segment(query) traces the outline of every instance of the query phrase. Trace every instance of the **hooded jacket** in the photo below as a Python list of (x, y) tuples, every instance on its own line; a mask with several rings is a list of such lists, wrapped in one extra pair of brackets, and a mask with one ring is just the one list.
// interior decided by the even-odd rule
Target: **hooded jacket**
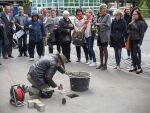
[(33, 16), (37, 16), (39, 18), (38, 14), (37, 13), (33, 13), (32, 15), (32, 19), (27, 22), (25, 26), (26, 29), (29, 30), (29, 40), (34, 42), (38, 42), (43, 40), (43, 38), (45, 35), (45, 31), (44, 26), (42, 21), (38, 19), (39, 20), (35, 21), (33, 20)]

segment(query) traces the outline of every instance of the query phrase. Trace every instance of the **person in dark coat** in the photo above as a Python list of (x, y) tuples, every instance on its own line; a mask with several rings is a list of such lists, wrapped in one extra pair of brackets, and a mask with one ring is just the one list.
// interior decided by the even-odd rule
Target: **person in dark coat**
[[(124, 11), (124, 19), (126, 22), (127, 27), (128, 25), (131, 21), (131, 11), (129, 7), (126, 7)], [(130, 59), (131, 52), (130, 49), (127, 49), (127, 53), (128, 57), (127, 59)], [(125, 39), (126, 41), (127, 42), (128, 35), (127, 33)]]
[(13, 26), (14, 20), (13, 22), (13, 18), (14, 17), (10, 16), (9, 12), (10, 14), (10, 6), (5, 6), (4, 8), (4, 12), (0, 15), (3, 15), (1, 17), (4, 23), (5, 23), (6, 28), (5, 32), (6, 30), (7, 37), (9, 41), (9, 42), (8, 46), (4, 47), (3, 50), (3, 54), (4, 52), (3, 57), (5, 59), (7, 59), (7, 54), (8, 56), (8, 57), (13, 58), (12, 53), (13, 39), (13, 35), (15, 31), (14, 32)]
[[(5, 26), (6, 28), (5, 24), (1, 18), (1, 14), (3, 10), (4, 9), (0, 8), (0, 58), (2, 53), (3, 55), (3, 51), (2, 51), (4, 47), (6, 47), (7, 44), (8, 46), (7, 34), (6, 36), (6, 31), (4, 30), (6, 30)], [(3, 65), (1, 63), (0, 61), (0, 65)]]
[(63, 54), (67, 59), (66, 63), (71, 62), (70, 58), (71, 46), (70, 48), (71, 44), (71, 30), (75, 29), (74, 28), (74, 27), (70, 19), (69, 18), (69, 12), (68, 11), (64, 11), (63, 13), (63, 17), (59, 22), (60, 37), (60, 41), (62, 49), (62, 52)]
[(57, 54), (49, 54), (49, 55), (42, 57), (39, 61), (38, 60), (35, 64), (31, 65), (28, 73), (28, 78), (27, 76), (28, 81), (32, 84), (32, 87), (36, 88), (41, 91), (45, 91), (43, 90), (50, 87), (55, 88), (57, 87), (57, 85), (53, 80), (54, 74), (55, 76), (56, 71), (58, 71), (63, 74), (66, 73), (67, 73), (65, 69), (64, 60), (66, 59), (63, 55)]
[(114, 19), (112, 22), (111, 27), (111, 33), (110, 42), (110, 46), (114, 48), (116, 63), (116, 67), (114, 68), (120, 70), (121, 55), (122, 49), (125, 45), (125, 40), (126, 30), (127, 28), (126, 23), (124, 19), (122, 19), (122, 13), (118, 10), (117, 9), (114, 13), (115, 18)]
[[(132, 16), (134, 11), (139, 11), (141, 14), (141, 9), (137, 6), (136, 6), (132, 9), (130, 19), (130, 23), (132, 20)], [(144, 24), (143, 22), (143, 24), (145, 29), (144, 28), (145, 33), (146, 31), (148, 27), (148, 26), (144, 18), (143, 19)], [(141, 49), (138, 49), (138, 53), (136, 54), (138, 54), (138, 58), (139, 58), (141, 64)], [(132, 58), (132, 53), (131, 56)]]
[(133, 67), (134, 68), (128, 71), (131, 72), (135, 72), (136, 70), (136, 74), (139, 74), (143, 72), (143, 71), (141, 67), (141, 57), (139, 57), (139, 53), (141, 56), (141, 50), (140, 48), (142, 44), (145, 32), (145, 31), (147, 27), (143, 18), (144, 17), (142, 17), (140, 12), (135, 10), (132, 15), (132, 21), (129, 25), (128, 28), (128, 32), (130, 36), (130, 42), (131, 52)]
[(27, 22), (25, 26), (27, 30), (28, 28), (29, 32), (29, 43), (28, 50), (30, 58), (29, 60), (32, 61), (34, 60), (34, 51), (36, 45), (36, 49), (40, 59), (41, 55), (42, 57), (43, 49), (43, 37), (46, 35), (43, 23), (40, 19), (39, 21), (39, 17), (37, 13), (33, 13), (32, 15), (32, 19)]
[(15, 16), (15, 18), (16, 32), (17, 32), (21, 30), (25, 31), (24, 32), (24, 36), (23, 34), (19, 39), (18, 37), (18, 41), (19, 53), (18, 57), (22, 57), (22, 54), (25, 54), (23, 55), (27, 57), (27, 34), (24, 28), (24, 27), (28, 20), (28, 17), (25, 13), (24, 15), (23, 7), (19, 6), (18, 15)]

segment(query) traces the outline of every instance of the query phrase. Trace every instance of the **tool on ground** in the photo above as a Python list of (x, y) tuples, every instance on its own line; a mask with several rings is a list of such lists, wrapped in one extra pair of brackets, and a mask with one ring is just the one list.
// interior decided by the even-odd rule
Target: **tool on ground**
[(25, 92), (27, 91), (24, 91), (28, 88), (24, 86), (26, 85), (22, 85), (22, 86), (19, 84), (18, 84), (16, 85), (11, 86), (10, 93), (11, 99), (10, 100), (10, 104), (15, 105), (17, 107), (26, 105), (24, 103), (25, 96)]

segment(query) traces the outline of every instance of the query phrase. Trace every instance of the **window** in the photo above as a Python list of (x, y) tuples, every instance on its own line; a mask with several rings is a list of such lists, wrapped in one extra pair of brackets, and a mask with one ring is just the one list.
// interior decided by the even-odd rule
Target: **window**
[(38, 7), (41, 7), (41, 4), (38, 4)]
[(52, 3), (52, 0), (47, 0), (47, 3)]

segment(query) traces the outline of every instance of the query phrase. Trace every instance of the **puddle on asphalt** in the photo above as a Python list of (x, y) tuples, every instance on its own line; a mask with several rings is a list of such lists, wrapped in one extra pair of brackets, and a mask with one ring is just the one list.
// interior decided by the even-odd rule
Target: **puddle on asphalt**
[(79, 97), (79, 95), (78, 95), (74, 93), (72, 94), (67, 95), (68, 97), (72, 99), (73, 98)]

